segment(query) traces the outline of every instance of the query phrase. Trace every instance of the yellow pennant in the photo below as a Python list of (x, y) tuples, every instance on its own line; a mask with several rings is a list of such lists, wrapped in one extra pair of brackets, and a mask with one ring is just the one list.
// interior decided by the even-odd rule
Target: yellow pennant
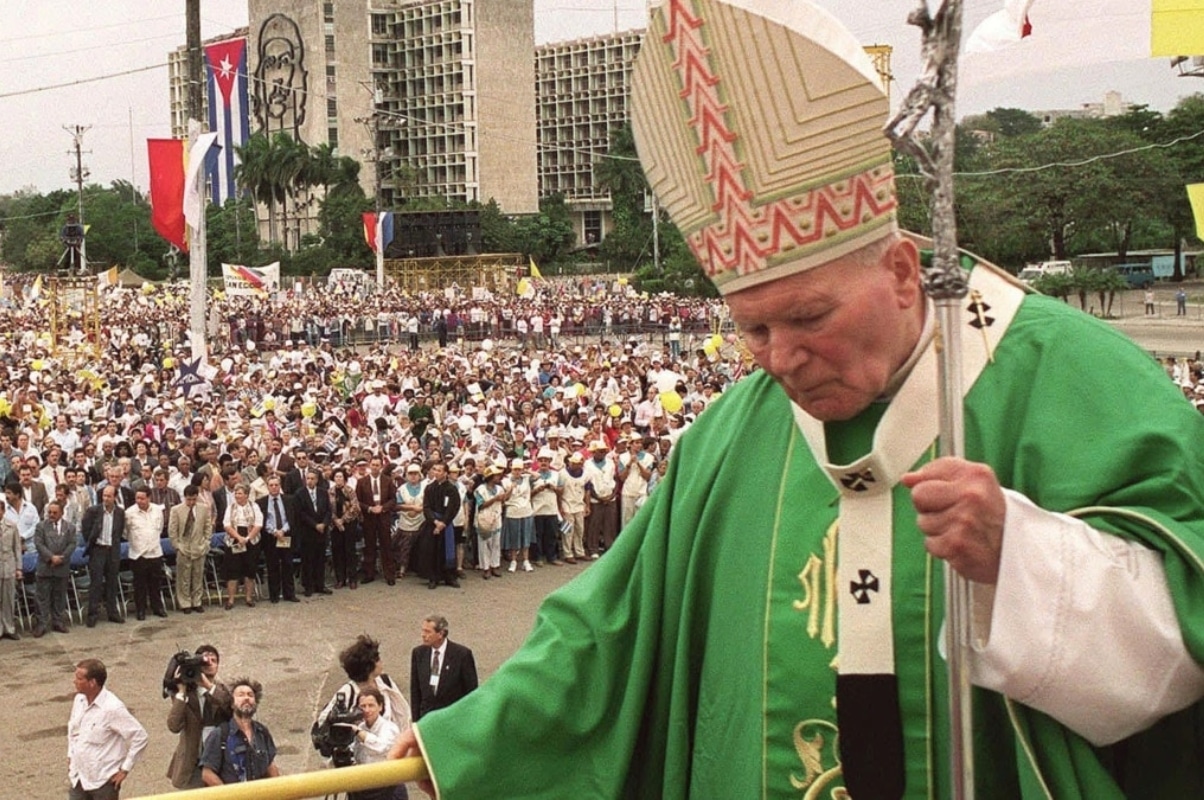
[(1197, 55), (1204, 40), (1204, 0), (1151, 0), (1151, 57), (1173, 57), (1183, 55)]
[(1186, 185), (1187, 192), (1192, 209), (1196, 229), (1197, 237), (1204, 236), (1204, 183)]

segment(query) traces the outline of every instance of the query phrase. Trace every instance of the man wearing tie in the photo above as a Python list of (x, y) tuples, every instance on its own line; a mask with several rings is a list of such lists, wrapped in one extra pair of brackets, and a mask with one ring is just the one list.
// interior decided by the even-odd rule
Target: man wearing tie
[(332, 590), (324, 587), (325, 559), (327, 536), (330, 519), (330, 506), (328, 489), (320, 484), (320, 472), (311, 468), (305, 474), (305, 485), (294, 493), (297, 507), (297, 525), (301, 549), (301, 578), (305, 596), (316, 594), (331, 594)]
[(268, 580), (270, 602), (278, 603), (282, 597), (287, 602), (300, 602), (296, 595), (293, 572), (293, 549), (292, 538), (297, 518), (296, 503), (295, 499), (282, 493), (280, 476), (273, 475), (267, 479), (268, 494), (257, 501), (264, 518), (264, 551)]
[(471, 649), (448, 640), (448, 622), (443, 616), (431, 615), (423, 620), (421, 634), (423, 644), (413, 649), (411, 668), (411, 705), (414, 722), (418, 721), (427, 713), (448, 706), (477, 688), (478, 681), (474, 658)]
[(309, 455), (306, 451), (298, 449), (294, 454), (294, 463), (291, 469), (281, 473), (282, 489), (285, 494), (294, 495), (305, 486), (305, 477), (310, 468)]
[(283, 451), (283, 443), (281, 439), (273, 433), (273, 437), (269, 443), (269, 454), (266, 459), (269, 464), (276, 473), (281, 475), (292, 470), (294, 465), (293, 457)]
[(369, 474), (356, 482), (356, 495), (363, 514), (364, 548), (362, 567), (364, 574), (364, 583), (371, 583), (376, 578), (376, 557), (379, 550), (383, 575), (390, 586), (395, 584), (396, 565), (392, 561), (390, 526), (396, 505), (396, 488), (391, 477), (382, 473), (383, 462), (381, 456), (375, 455), (369, 461)]
[[(152, 503), (160, 506), (167, 511), (181, 504), (181, 495), (174, 489), (170, 488), (168, 484), (169, 476), (165, 469), (157, 469), (153, 471), (150, 487), (150, 498)], [(161, 535), (167, 538), (169, 521), (165, 513), (164, 527)]]
[(194, 651), (205, 659), (197, 684), (177, 682), (167, 720), (168, 731), (180, 735), (166, 774), (176, 789), (197, 788), (203, 786), (199, 761), (205, 737), (217, 726), (232, 718), (232, 700), (229, 690), (216, 679), (221, 658), (215, 646), (204, 643)]
[(34, 543), (38, 556), (35, 576), (38, 611), (38, 621), (32, 633), (35, 638), (45, 635), (47, 622), (51, 623), (55, 632), (68, 633), (67, 598), (67, 584), (70, 573), (70, 558), (76, 546), (76, 530), (62, 519), (62, 505), (57, 501), (52, 501), (46, 506), (47, 518), (37, 525), (34, 536)]
[(204, 613), (204, 573), (206, 561), (211, 545), (211, 524), (208, 506), (198, 503), (199, 489), (189, 484), (184, 490), (183, 501), (171, 507), (168, 525), (168, 536), (176, 552), (176, 588), (179, 607), (183, 613)]
[(81, 532), (85, 540), (89, 563), (90, 588), (86, 623), (88, 627), (94, 627), (98, 618), (100, 601), (104, 600), (108, 621), (123, 624), (124, 618), (117, 605), (119, 567), (121, 559), (120, 545), (123, 537), (125, 524), (125, 510), (116, 501), (117, 487), (108, 484), (101, 491), (101, 502), (90, 506), (85, 510), (81, 525)]

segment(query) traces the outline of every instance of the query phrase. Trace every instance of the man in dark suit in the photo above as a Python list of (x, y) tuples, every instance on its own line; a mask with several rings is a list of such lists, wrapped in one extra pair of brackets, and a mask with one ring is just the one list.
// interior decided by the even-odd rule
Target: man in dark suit
[(234, 502), (234, 491), (241, 479), (238, 470), (232, 467), (226, 467), (220, 472), (224, 483), (223, 487), (212, 492), (214, 503), (214, 532), (219, 533), (225, 531), (225, 516), (227, 508)]
[(468, 647), (447, 641), (448, 623), (443, 616), (432, 615), (423, 619), (421, 636), (423, 644), (413, 649), (411, 665), (411, 704), (414, 722), (418, 721), (427, 713), (448, 706), (477, 688), (478, 680), (473, 654)]
[(45, 508), (49, 500), (49, 496), (46, 487), (40, 480), (35, 480), (32, 466), (24, 465), (19, 468), (18, 477), (25, 501), (31, 503), (38, 512), (40, 518), (45, 518)]
[(232, 702), (229, 691), (216, 679), (220, 660), (219, 653), (213, 645), (205, 644), (197, 648), (196, 653), (206, 659), (198, 683), (190, 685), (178, 681), (167, 718), (167, 728), (174, 734), (180, 735), (168, 768), (167, 776), (176, 789), (197, 788), (203, 786), (199, 764), (203, 734), (207, 728), (212, 728), (230, 719)]
[(324, 582), (326, 547), (331, 514), (328, 488), (321, 483), (320, 472), (311, 468), (305, 474), (305, 485), (294, 494), (297, 511), (297, 527), (300, 540), (301, 578), (305, 596), (316, 594), (331, 594), (332, 590), (325, 587)]
[(294, 538), (298, 523), (298, 516), (295, 499), (282, 493), (280, 477), (272, 474), (267, 480), (268, 494), (257, 501), (264, 518), (263, 545), (267, 571), (270, 603), (278, 603), (282, 597), (287, 602), (300, 602), (296, 595), (293, 571), (293, 553), (298, 544)]
[(294, 453), (294, 463), (289, 470), (281, 472), (282, 488), (285, 494), (294, 495), (305, 486), (305, 475), (312, 468), (309, 459), (309, 455), (306, 451), (298, 449)]
[(38, 612), (38, 621), (32, 633), (35, 638), (45, 635), (47, 624), (52, 624), (53, 630), (62, 633), (68, 633), (67, 587), (70, 576), (70, 560), (76, 546), (76, 532), (73, 526), (62, 519), (62, 505), (57, 501), (52, 501), (46, 506), (47, 516), (35, 529), (34, 542), (38, 556), (35, 576)]
[(269, 441), (269, 453), (265, 459), (277, 474), (283, 475), (294, 469), (294, 460), (292, 456), (283, 452), (283, 442), (277, 435)]
[(108, 620), (115, 623), (124, 623), (124, 616), (119, 612), (117, 603), (119, 572), (121, 556), (120, 547), (124, 532), (125, 516), (124, 508), (116, 502), (117, 487), (109, 485), (101, 489), (101, 501), (85, 510), (81, 523), (81, 530), (89, 560), (90, 587), (86, 625), (94, 628), (98, 618), (100, 603), (103, 597)]
[(365, 584), (374, 581), (376, 574), (376, 557), (379, 548), (382, 572), (389, 586), (395, 584), (396, 568), (392, 559), (391, 536), (391, 524), (396, 505), (396, 487), (390, 475), (382, 473), (383, 460), (378, 454), (369, 461), (369, 474), (357, 479), (356, 493), (363, 517), (364, 545), (362, 566)]

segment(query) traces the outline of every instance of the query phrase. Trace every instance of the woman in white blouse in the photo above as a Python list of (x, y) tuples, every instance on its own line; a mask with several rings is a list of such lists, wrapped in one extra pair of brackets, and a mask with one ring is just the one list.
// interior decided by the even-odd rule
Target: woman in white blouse
[(244, 484), (239, 484), (234, 491), (234, 502), (227, 506), (223, 523), (226, 536), (226, 547), (223, 559), (223, 571), (227, 586), (226, 610), (232, 610), (239, 580), (243, 581), (247, 607), (254, 607), (254, 580), (258, 566), (260, 534), (263, 524), (263, 515), (257, 504), (250, 501), (249, 488)]

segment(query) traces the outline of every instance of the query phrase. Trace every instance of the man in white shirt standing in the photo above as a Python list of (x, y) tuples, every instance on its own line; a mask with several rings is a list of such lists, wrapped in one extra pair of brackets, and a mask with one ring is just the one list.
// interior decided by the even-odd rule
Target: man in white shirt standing
[(167, 617), (160, 586), (163, 554), (161, 543), (161, 534), (163, 526), (163, 507), (150, 502), (150, 490), (142, 486), (136, 491), (135, 504), (126, 509), (126, 534), (129, 545), (128, 553), (133, 574), (136, 615), (139, 621), (145, 619), (148, 602), (156, 616)]
[(117, 697), (106, 689), (107, 673), (105, 665), (99, 659), (84, 659), (76, 665), (74, 676), (75, 697), (68, 725), (69, 800), (117, 800), (122, 784), (148, 744), (147, 732)]

